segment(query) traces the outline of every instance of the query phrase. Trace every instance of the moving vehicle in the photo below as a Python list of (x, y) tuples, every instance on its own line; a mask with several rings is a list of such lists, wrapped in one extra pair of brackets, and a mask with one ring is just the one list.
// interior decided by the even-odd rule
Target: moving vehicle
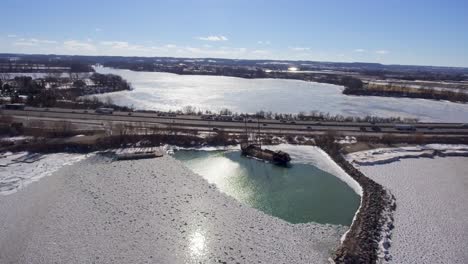
[(4, 109), (9, 110), (24, 110), (25, 106), (25, 104), (17, 103), (13, 103), (11, 104), (6, 104), (4, 108)]
[(95, 111), (95, 113), (100, 114), (113, 114), (114, 109), (113, 108), (109, 108), (99, 107), (101, 108), (97, 108)]
[(396, 126), (395, 124), (395, 129), (401, 131), (415, 131), (416, 129), (417, 128), (413, 125), (405, 124), (397, 124)]

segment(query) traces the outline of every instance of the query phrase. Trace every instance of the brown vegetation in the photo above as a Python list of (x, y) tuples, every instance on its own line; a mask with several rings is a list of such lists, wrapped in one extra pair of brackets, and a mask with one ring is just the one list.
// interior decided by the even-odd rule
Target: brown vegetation
[(382, 96), (391, 97), (401, 97), (416, 98), (438, 100), (445, 100), (453, 102), (459, 102), (464, 103), (468, 102), (468, 93), (461, 91), (454, 91), (446, 89), (442, 90), (430, 88), (417, 88), (388, 84), (390, 85), (372, 84), (362, 88), (352, 88), (348, 87), (343, 90), (343, 94), (352, 95)]

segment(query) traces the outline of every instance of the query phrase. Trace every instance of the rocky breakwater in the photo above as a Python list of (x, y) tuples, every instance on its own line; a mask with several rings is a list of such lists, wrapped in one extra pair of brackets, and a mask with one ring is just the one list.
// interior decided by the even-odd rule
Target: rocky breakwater
[(391, 257), (388, 252), (391, 233), (393, 226), (393, 218), (392, 214), (396, 207), (394, 196), (382, 186), (374, 181), (367, 177), (346, 160), (341, 153), (339, 145), (335, 143), (333, 138), (322, 137), (316, 140), (318, 146), (328, 153), (333, 160), (361, 185), (363, 191), (360, 208), (354, 219), (352, 226), (345, 236), (340, 246), (336, 251), (332, 259), (334, 263), (375, 263), (381, 259), (389, 260)]

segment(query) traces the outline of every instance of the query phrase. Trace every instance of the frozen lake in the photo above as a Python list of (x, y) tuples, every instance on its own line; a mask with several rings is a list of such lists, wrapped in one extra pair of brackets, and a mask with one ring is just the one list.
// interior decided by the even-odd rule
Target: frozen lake
[(348, 116), (362, 116), (371, 115), (385, 117), (395, 116), (417, 118), (424, 121), (468, 122), (468, 104), (462, 104), (420, 99), (350, 96), (341, 94), (343, 87), (334, 85), (294, 80), (268, 79), (246, 79), (231, 77), (191, 75), (178, 75), (169, 73), (149, 72), (139, 72), (109, 68), (97, 67), (96, 71), (100, 73), (110, 73), (120, 75), (132, 84), (135, 90), (98, 95), (99, 99), (111, 98), (115, 104), (126, 106), (132, 106), (137, 109), (156, 110), (179, 110), (183, 107), (190, 105), (202, 110), (219, 110), (223, 108), (228, 108), (235, 112), (248, 112), (252, 113), (261, 110), (285, 113), (297, 113), (301, 111), (315, 111)]

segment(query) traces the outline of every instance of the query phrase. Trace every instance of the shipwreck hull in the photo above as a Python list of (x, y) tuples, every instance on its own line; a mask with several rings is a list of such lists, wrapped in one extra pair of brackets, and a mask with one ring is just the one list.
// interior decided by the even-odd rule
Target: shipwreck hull
[(242, 155), (247, 156), (254, 157), (258, 159), (270, 162), (276, 165), (283, 166), (288, 166), (291, 159), (288, 153), (280, 151), (274, 151), (266, 149), (262, 149), (262, 148), (256, 145), (252, 144), (241, 144), (241, 147)]

